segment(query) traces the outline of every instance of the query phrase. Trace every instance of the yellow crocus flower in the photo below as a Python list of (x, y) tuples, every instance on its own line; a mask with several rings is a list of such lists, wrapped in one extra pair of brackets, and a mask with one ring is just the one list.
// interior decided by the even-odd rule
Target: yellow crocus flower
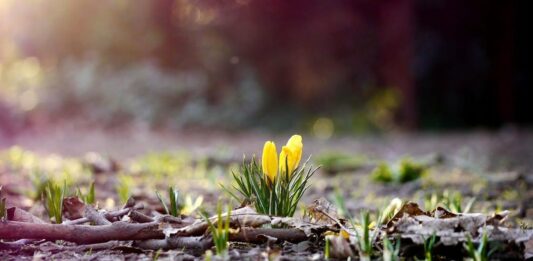
[(262, 157), (262, 167), (264, 175), (267, 176), (270, 181), (270, 182), (274, 182), (274, 180), (277, 175), (278, 169), (278, 165), (277, 150), (274, 142), (270, 141), (266, 141), (264, 145)]
[[(298, 166), (301, 159), (303, 147), (302, 138), (300, 135), (293, 135), (288, 141), (286, 145), (282, 147), (282, 150), (280, 154), (280, 161), (279, 163), (281, 172), (291, 175)], [(288, 166), (288, 170), (286, 169)]]
[(288, 140), (287, 145), (293, 153), (294, 154), (292, 155), (296, 157), (295, 164), (295, 168), (299, 165), (302, 155), (303, 148), (302, 137), (299, 135), (294, 135)]

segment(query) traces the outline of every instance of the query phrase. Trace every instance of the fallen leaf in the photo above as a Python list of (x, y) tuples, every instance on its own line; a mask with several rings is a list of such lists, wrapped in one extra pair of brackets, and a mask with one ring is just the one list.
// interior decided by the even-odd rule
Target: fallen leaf
[(274, 217), (271, 223), (273, 227), (285, 227), (294, 228), (298, 229), (302, 231), (309, 237), (315, 234), (321, 234), (327, 231), (333, 231), (338, 232), (340, 228), (339, 228), (338, 224), (327, 224), (313, 223), (299, 218), (285, 217)]
[(316, 223), (320, 224), (331, 225), (335, 224), (341, 221), (337, 214), (337, 209), (334, 205), (324, 198), (323, 197), (313, 201), (313, 203), (308, 205), (307, 208), (308, 216), (310, 217), (310, 221)]
[(81, 218), (84, 216), (85, 208), (86, 207), (84, 202), (77, 197), (65, 197), (63, 201), (63, 215), (68, 219), (72, 220)]

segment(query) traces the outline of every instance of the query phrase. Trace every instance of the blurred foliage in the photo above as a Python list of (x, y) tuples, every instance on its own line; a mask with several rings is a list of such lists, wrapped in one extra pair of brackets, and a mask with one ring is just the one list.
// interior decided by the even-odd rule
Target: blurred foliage
[(75, 181), (82, 183), (89, 182), (90, 172), (79, 159), (64, 157), (56, 154), (40, 155), (30, 151), (25, 150), (18, 146), (14, 146), (7, 150), (0, 151), (0, 171), (4, 171), (16, 173), (23, 177), (25, 177), (31, 182), (31, 187), (23, 188), (21, 191), (34, 200), (41, 200), (50, 181), (64, 181), (68, 187)]
[(364, 165), (368, 160), (365, 156), (361, 155), (353, 155), (336, 152), (327, 152), (329, 153), (324, 153), (317, 156), (315, 160), (316, 164), (320, 166), (322, 170), (329, 173), (333, 173), (345, 171), (352, 171), (357, 169)]
[(181, 172), (186, 168), (190, 166), (191, 159), (191, 155), (185, 152), (172, 153), (170, 152), (160, 152), (158, 153), (149, 153), (140, 157), (132, 162), (130, 165), (130, 169), (132, 172), (149, 173), (157, 177), (164, 177), (172, 175)]
[[(394, 119), (401, 97), (390, 88), (379, 88), (374, 71), (367, 65), (375, 63), (375, 37), (372, 33), (373, 24), (354, 3), (323, 3), (308, 6), (295, 3), (265, 5), (259, 1), (233, 1), (221, 2), (181, 0), (147, 1), (103, 1), (34, 0), (28, 1), (0, 0), (0, 106), (5, 105), (19, 121), (46, 124), (65, 119), (79, 119), (85, 122), (114, 126), (131, 123), (157, 127), (217, 126), (227, 128), (255, 127), (279, 129), (306, 127), (319, 138), (327, 139), (336, 132), (386, 130), (394, 128)], [(335, 41), (318, 40), (330, 38)]]
[(463, 197), (461, 192), (457, 191), (444, 190), (442, 193), (435, 193), (427, 194), (424, 199), (424, 205), (426, 210), (429, 211), (435, 210), (439, 206), (441, 206), (452, 212), (457, 213), (466, 213), (470, 212), (476, 200), (475, 196), (471, 198), (464, 204)]
[(121, 173), (118, 177), (118, 183), (116, 186), (116, 192), (117, 192), (120, 203), (125, 204), (128, 200), (131, 195), (132, 197), (132, 189), (136, 186), (133, 177), (127, 174)]
[(195, 211), (202, 206), (203, 200), (204, 202), (203, 196), (199, 196), (193, 199), (194, 198), (190, 195), (188, 195), (185, 197), (184, 204), (180, 211), (181, 214), (186, 215), (190, 215)]
[(88, 191), (87, 190), (84, 194), (82, 191), (79, 187), (77, 188), (76, 192), (76, 196), (80, 199), (86, 204), (89, 204), (94, 205), (96, 202), (95, 187), (95, 183), (93, 180), (90, 185)]
[[(177, 189), (181, 191), (186, 191), (193, 182), (199, 187), (210, 188), (216, 186), (220, 178), (226, 175), (229, 166), (209, 165), (208, 158), (200, 156), (194, 158), (190, 152), (183, 151), (163, 152), (156, 152), (148, 153), (132, 160), (128, 163), (126, 168), (127, 172), (135, 175), (142, 180), (142, 184), (148, 188), (160, 189), (159, 185), (164, 183), (165, 190), (168, 184), (175, 184)], [(185, 177), (188, 180), (188, 184), (181, 182)]]
[(425, 175), (428, 170), (428, 168), (422, 164), (415, 162), (411, 159), (405, 158), (392, 165), (385, 162), (380, 163), (373, 171), (371, 175), (372, 179), (379, 182), (386, 183), (405, 183), (411, 181), (416, 180)]
[[(65, 157), (54, 154), (43, 155), (15, 146), (7, 150), (0, 151), (0, 177), (5, 174), (16, 173), (16, 183), (25, 184), (21, 186), (17, 186), (14, 190), (30, 198), (25, 204), (32, 204), (36, 201), (46, 202), (47, 189), (50, 184), (60, 180), (66, 182), (67, 195), (71, 192), (85, 202), (91, 204), (96, 202), (96, 191), (99, 182), (106, 182), (115, 193), (111, 194), (106, 193), (98, 194), (102, 199), (101, 203), (110, 207), (114, 207), (116, 202), (125, 203), (130, 196), (138, 196), (147, 193), (153, 194), (153, 191), (172, 184), (176, 184), (176, 189), (184, 192), (176, 203), (180, 214), (190, 214), (194, 212), (203, 204), (204, 198), (200, 196), (194, 197), (198, 193), (194, 189), (206, 189), (210, 190), (217, 187), (218, 182), (227, 175), (229, 166), (222, 166), (218, 165), (208, 166), (208, 160), (201, 158), (193, 161), (191, 153), (181, 152), (171, 152), (149, 153), (127, 161), (116, 170), (108, 170), (105, 175), (96, 176), (91, 170), (85, 159)], [(185, 178), (189, 182), (182, 182)], [(72, 191), (68, 191), (70, 187)]]

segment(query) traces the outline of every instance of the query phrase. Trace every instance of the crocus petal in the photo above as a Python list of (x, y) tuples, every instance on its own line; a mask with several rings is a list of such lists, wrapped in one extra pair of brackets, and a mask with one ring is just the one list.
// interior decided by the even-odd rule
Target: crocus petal
[(264, 145), (262, 159), (262, 166), (263, 172), (268, 178), (271, 182), (274, 182), (274, 180), (277, 175), (278, 169), (278, 165), (277, 150), (274, 142), (270, 141), (266, 141)]
[(283, 146), (280, 155), (280, 163), (279, 161), (280, 170), (282, 173), (286, 173), (290, 176), (296, 167), (296, 158), (291, 149), (287, 146)]
[(299, 135), (294, 135), (288, 140), (287, 145), (287, 146), (291, 151), (294, 158), (295, 156), (294, 163), (294, 170), (299, 165), (302, 155), (303, 148), (302, 137)]

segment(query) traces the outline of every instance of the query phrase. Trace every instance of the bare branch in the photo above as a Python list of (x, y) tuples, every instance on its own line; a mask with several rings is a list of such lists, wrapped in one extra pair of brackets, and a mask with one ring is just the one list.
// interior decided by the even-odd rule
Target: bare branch
[(146, 223), (153, 222), (154, 220), (154, 219), (140, 212), (136, 211), (131, 211), (129, 215), (130, 219), (137, 222), (142, 223)]
[(164, 239), (156, 239), (141, 241), (136, 241), (134, 245), (139, 248), (156, 250), (161, 249), (178, 249), (182, 248), (202, 250), (202, 251), (211, 248), (213, 245), (212, 239), (209, 237), (200, 236), (198, 237), (175, 237)]
[(87, 205), (85, 209), (85, 217), (86, 217), (91, 221), (98, 225), (110, 225), (111, 223), (110, 221), (105, 218), (104, 214), (100, 213), (91, 206), (89, 205)]
[(241, 228), (239, 232), (235, 234), (230, 234), (230, 241), (244, 242), (251, 243), (262, 243), (266, 241), (265, 236), (270, 237), (276, 238), (283, 241), (298, 242), (308, 240), (309, 238), (302, 230), (298, 229), (293, 229), (289, 228), (283, 229), (256, 228)]
[[(116, 218), (123, 216), (127, 214), (132, 210), (144, 209), (143, 208), (145, 207), (141, 204), (137, 205), (132, 208), (126, 208), (115, 211), (107, 212), (104, 214), (106, 218), (107, 219), (111, 221)], [(73, 220), (65, 221), (61, 224), (66, 225), (74, 225), (83, 224), (91, 221), (86, 217), (81, 218)]]
[(134, 240), (157, 239), (162, 239), (165, 237), (162, 231), (159, 230), (159, 223), (153, 223), (136, 224), (119, 221), (108, 225), (97, 226), (79, 225), (49, 224), (43, 224), (27, 223), (11, 221), (0, 222), (0, 234), (3, 239), (34, 239), (63, 240), (82, 244), (104, 242), (114, 240)]

